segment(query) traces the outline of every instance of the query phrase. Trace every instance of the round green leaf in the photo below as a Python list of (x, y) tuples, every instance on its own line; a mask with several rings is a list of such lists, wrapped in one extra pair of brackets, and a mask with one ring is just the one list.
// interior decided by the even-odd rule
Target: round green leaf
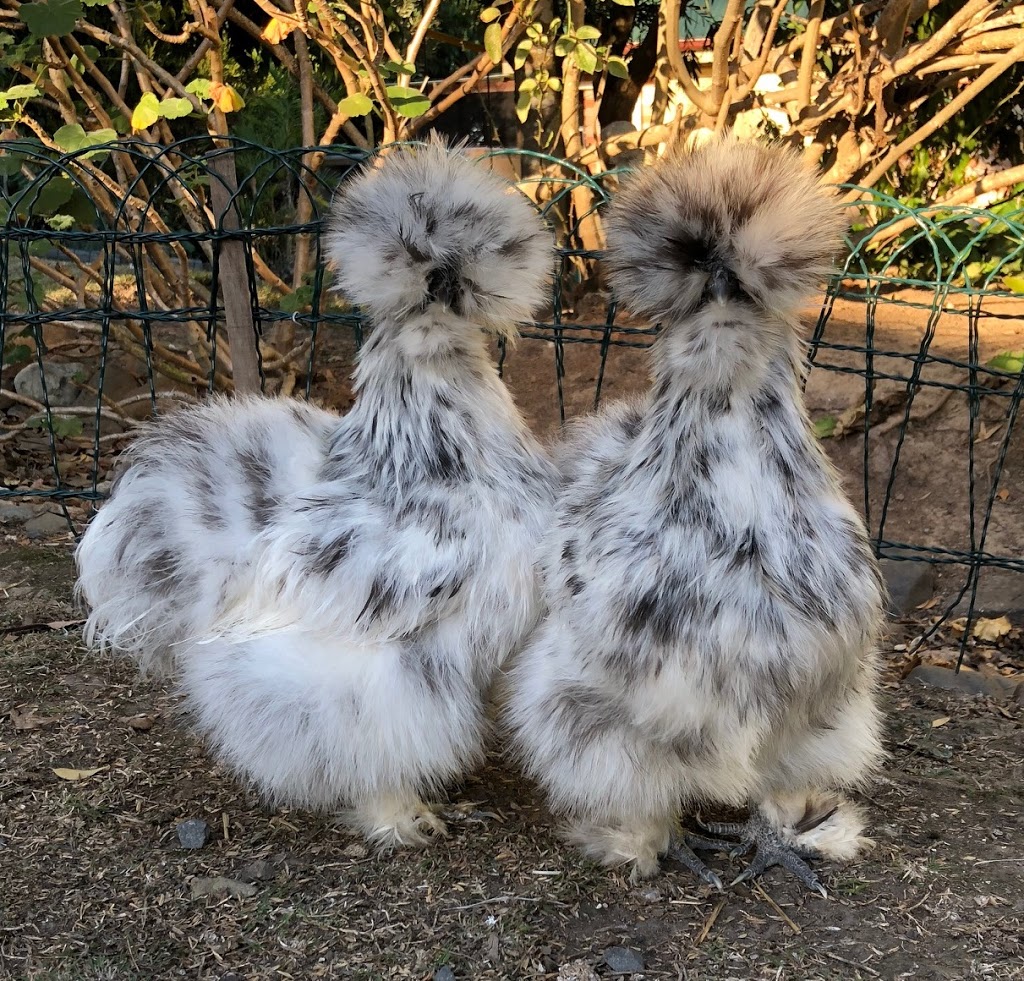
[(196, 78), (185, 87), (186, 91), (197, 96), (200, 100), (206, 100), (210, 98), (210, 92), (211, 80), (204, 78)]
[(83, 14), (83, 6), (81, 0), (34, 0), (34, 2), (24, 3), (18, 8), (18, 17), (28, 28), (30, 33), (35, 36), (61, 36), (72, 32), (78, 19)]
[(516, 102), (516, 114), (521, 124), (525, 122), (529, 114), (532, 100), (531, 92), (520, 89)]
[(494, 64), (499, 64), (502, 59), (502, 34), (500, 25), (496, 22), (488, 25), (484, 33), (484, 46), (488, 57)]
[(338, 104), (338, 111), (342, 112), (351, 117), (365, 116), (373, 110), (373, 104), (370, 98), (362, 93), (356, 93), (341, 100)]
[(598, 28), (588, 25), (583, 25), (575, 33), (576, 38), (579, 40), (595, 40), (600, 38), (601, 34)]
[(612, 0), (613, 3), (622, 6), (631, 7), (635, 7), (635, 0)]
[(483, 23), (488, 24), (496, 20), (500, 17), (500, 10), (496, 7), (491, 6), (484, 9), (480, 14), (480, 19)]
[(168, 97), (162, 100), (159, 104), (158, 110), (161, 117), (169, 119), (181, 118), (190, 115), (193, 110), (192, 104), (188, 99)]
[(610, 75), (620, 78), (629, 78), (628, 66), (623, 58), (616, 56), (609, 56), (606, 60), (606, 69)]
[(837, 420), (834, 416), (826, 415), (814, 421), (813, 428), (816, 437), (820, 439), (828, 438), (832, 436), (837, 426)]
[(1024, 277), (1020, 276), (1004, 276), (1003, 281), (1005, 288), (1014, 293), (1020, 294), (1024, 294)]
[(513, 65), (517, 70), (523, 67), (527, 60), (532, 47), (533, 42), (529, 39), (525, 39), (517, 45), (514, 56)]
[(430, 100), (422, 93), (416, 90), (401, 86), (389, 86), (386, 90), (389, 99), (393, 107), (398, 114), (407, 118), (414, 118), (424, 113), (430, 106)]
[(589, 73), (593, 73), (597, 66), (597, 53), (591, 45), (584, 43), (576, 44), (575, 53), (576, 62), (582, 72)]
[(576, 43), (572, 38), (567, 35), (563, 35), (556, 41), (555, 48), (555, 54), (559, 57), (565, 57), (572, 53), (576, 47)]

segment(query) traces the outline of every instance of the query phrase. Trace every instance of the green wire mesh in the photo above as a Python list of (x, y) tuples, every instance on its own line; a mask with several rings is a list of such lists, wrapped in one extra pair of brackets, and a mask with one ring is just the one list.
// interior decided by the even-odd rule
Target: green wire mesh
[[(164, 146), (129, 140), (59, 156), (36, 141), (0, 143), (0, 413), (0, 498), (52, 499), (70, 520), (67, 501), (100, 501), (113, 454), (128, 442), (135, 409), (165, 409), (173, 395), (166, 385), (212, 391), (226, 383), (222, 265), (226, 247), (242, 248), (250, 313), (261, 340), (261, 372), (269, 392), (279, 390), (292, 364), (297, 395), (319, 396), (314, 384), (323, 346), (344, 338), (354, 352), (364, 339), (364, 318), (331, 295), (318, 233), (335, 188), (368, 158), (365, 150), (340, 146), (275, 151), (243, 141), (199, 137)], [(808, 345), (812, 386), (824, 371), (858, 380), (854, 420), (839, 420), (857, 442), (861, 503), (880, 556), (957, 568), (964, 574), (948, 612), (965, 600), (972, 616), (981, 569), (1024, 570), (1019, 548), (990, 548), (992, 524), (1021, 403), (1024, 352), (983, 352), (988, 335), (1014, 321), (1012, 285), (1024, 258), (1024, 213), (1009, 204), (990, 211), (909, 209), (893, 198), (868, 191), (852, 213), (848, 256), (826, 290)], [(555, 157), (502, 149), (480, 152), (492, 165), (516, 179), (550, 222), (557, 240), (551, 305), (545, 318), (522, 326), (526, 343), (516, 352), (499, 351), (500, 365), (536, 341), (548, 343), (558, 421), (565, 421), (568, 400), (579, 409), (582, 381), (567, 379), (567, 352), (586, 352), (593, 367), (587, 404), (597, 406), (610, 377), (657, 337), (658, 327), (628, 319), (602, 286), (596, 221), (624, 172), (611, 170), (598, 177)], [(957, 454), (965, 494), (946, 536), (891, 528), (908, 452), (921, 452), (931, 433), (914, 422), (920, 400), (948, 394), (967, 409)], [(89, 368), (91, 405), (59, 406), (48, 389), (44, 365), (78, 340)], [(127, 352), (139, 364), (147, 389), (130, 407), (110, 394), (112, 364)], [(33, 363), (37, 369), (43, 397), (29, 400), (13, 391), (13, 374)], [(222, 183), (234, 221), (227, 226), (210, 211), (212, 184)], [(291, 282), (297, 248), (308, 248), (310, 273), (303, 282)], [(836, 328), (837, 304), (859, 311), (855, 332)], [(996, 437), (982, 419), (982, 405), (1001, 419)], [(26, 468), (43, 446), (46, 476)], [(223, 158), (233, 160), (237, 185), (224, 182)], [(904, 318), (910, 327), (897, 338), (886, 325)], [(879, 435), (879, 409), (890, 412)], [(824, 437), (830, 420), (818, 418)]]

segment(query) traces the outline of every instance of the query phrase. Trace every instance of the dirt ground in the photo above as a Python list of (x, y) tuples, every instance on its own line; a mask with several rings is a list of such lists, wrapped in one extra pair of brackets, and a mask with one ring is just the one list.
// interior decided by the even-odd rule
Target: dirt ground
[[(327, 816), (267, 809), (214, 763), (189, 731), (165, 685), (136, 678), (133, 666), (85, 651), (72, 595), (71, 535), (30, 543), (19, 527), (0, 525), (0, 977), (35, 979), (451, 978), (466, 979), (613, 977), (605, 952), (626, 947), (642, 959), (644, 978), (727, 980), (1024, 978), (1024, 708), (1018, 703), (949, 693), (905, 680), (917, 661), (950, 663), (957, 640), (955, 628), (940, 629), (915, 656), (904, 645), (954, 601), (967, 573), (963, 566), (940, 568), (934, 601), (891, 629), (884, 694), (891, 761), (865, 798), (878, 846), (867, 859), (845, 866), (819, 864), (830, 898), (809, 895), (776, 868), (753, 887), (713, 893), (669, 861), (658, 878), (641, 885), (584, 861), (559, 838), (535, 791), (497, 757), (452, 793), (444, 808), (452, 837), (426, 851), (376, 856)], [(871, 527), (877, 534), (887, 483), (894, 480), (883, 538), (933, 549), (970, 547), (968, 448), (973, 446), (978, 507), (996, 494), (985, 548), (1019, 560), (1024, 513), (1021, 440), (1004, 441), (1011, 403), (1006, 385), (980, 400), (973, 445), (968, 438), (968, 400), (945, 387), (965, 380), (958, 366), (932, 361), (910, 409), (910, 427), (892, 478), (907, 385), (899, 381), (879, 382), (867, 470)], [(824, 441), (855, 500), (865, 503), (861, 377), (814, 370), (806, 392), (813, 419), (831, 416), (849, 431)], [(535, 429), (551, 435), (559, 426), (555, 344), (530, 339), (508, 354), (504, 374)], [(567, 417), (591, 407), (601, 360), (598, 345), (565, 344), (562, 383)], [(926, 330), (919, 310), (882, 304), (875, 341), (880, 351), (913, 351)], [(351, 348), (324, 344), (314, 391), (330, 405), (347, 407)], [(646, 383), (645, 352), (614, 347), (602, 382), (605, 399), (637, 390)], [(1024, 348), (1024, 328), (1017, 308), (985, 320), (978, 357)], [(1021, 617), (997, 647), (973, 646), (968, 663), (996, 665), (1005, 674), (1024, 670)], [(968, 358), (966, 318), (955, 312), (937, 321), (930, 351), (955, 362)], [(864, 343), (863, 304), (839, 302), (824, 335), (832, 344)], [(40, 434), (39, 446), (4, 444), (4, 477), (21, 480), (49, 456)], [(175, 827), (191, 817), (208, 821), (212, 839), (198, 851), (181, 848)], [(863, 366), (863, 355), (828, 349), (819, 358), (841, 367)], [(913, 365), (905, 359), (881, 356), (874, 368), (903, 377)], [(220, 875), (238, 895), (197, 895)], [(726, 876), (743, 865), (716, 855), (710, 863)], [(1002, 475), (993, 488), (996, 460), (1005, 449)]]
[[(642, 977), (676, 979), (1008, 979), (1024, 977), (1024, 711), (1020, 706), (898, 683), (907, 656), (893, 653), (884, 695), (891, 762), (865, 797), (878, 845), (868, 858), (845, 867), (818, 864), (830, 897), (823, 901), (773, 869), (752, 889), (711, 892), (669, 861), (658, 878), (641, 885), (590, 864), (559, 839), (535, 792), (497, 759), (452, 792), (444, 810), (452, 837), (428, 850), (377, 857), (327, 816), (266, 809), (208, 758), (177, 712), (175, 699), (163, 685), (139, 680), (132, 667), (85, 651), (71, 598), (73, 575), (68, 542), (26, 545), (9, 533), (0, 540), (0, 942), (0, 976), (22, 979), (108, 979), (431, 978), (445, 965), (460, 979), (570, 978), (568, 965), (581, 960), (606, 978), (605, 950), (624, 946), (642, 957)], [(206, 819), (213, 838), (199, 851), (184, 851), (175, 834), (179, 821)], [(202, 897), (192, 892), (219, 875), (250, 895)], [(724, 875), (738, 872), (742, 864), (717, 855), (710, 860)], [(95, 772), (74, 781), (58, 769)]]

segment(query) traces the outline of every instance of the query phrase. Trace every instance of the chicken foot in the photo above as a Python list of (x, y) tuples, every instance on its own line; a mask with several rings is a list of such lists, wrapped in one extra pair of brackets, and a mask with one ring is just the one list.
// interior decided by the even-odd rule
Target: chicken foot
[(684, 836), (689, 849), (726, 851), (732, 859), (754, 851), (754, 855), (748, 866), (729, 885), (733, 886), (752, 880), (769, 868), (777, 865), (787, 870), (809, 889), (827, 899), (827, 892), (805, 859), (820, 857), (816, 851), (785, 840), (781, 832), (756, 810), (746, 822), (700, 822), (702, 828), (715, 837), (690, 834)]

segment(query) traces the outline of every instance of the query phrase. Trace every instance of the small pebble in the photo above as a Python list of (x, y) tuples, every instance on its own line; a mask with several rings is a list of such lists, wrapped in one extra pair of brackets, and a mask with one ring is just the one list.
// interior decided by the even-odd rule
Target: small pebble
[(436, 971), (433, 976), (433, 981), (456, 981), (456, 977), (451, 968), (447, 966), (443, 966)]
[(226, 896), (241, 897), (250, 897), (256, 894), (257, 890), (254, 885), (225, 877), (219, 876), (215, 877), (196, 877), (191, 882), (192, 898), (210, 897), (217, 898)]
[(239, 879), (246, 882), (257, 882), (273, 880), (276, 876), (276, 869), (272, 862), (265, 859), (258, 859), (248, 863), (239, 870), (238, 875)]
[(209, 825), (204, 819), (190, 819), (177, 824), (176, 831), (179, 842), (184, 849), (200, 849), (205, 845), (209, 837)]
[(629, 974), (642, 972), (644, 968), (644, 961), (639, 952), (628, 948), (620, 947), (612, 947), (605, 950), (603, 956), (605, 965), (613, 972), (619, 974)]

